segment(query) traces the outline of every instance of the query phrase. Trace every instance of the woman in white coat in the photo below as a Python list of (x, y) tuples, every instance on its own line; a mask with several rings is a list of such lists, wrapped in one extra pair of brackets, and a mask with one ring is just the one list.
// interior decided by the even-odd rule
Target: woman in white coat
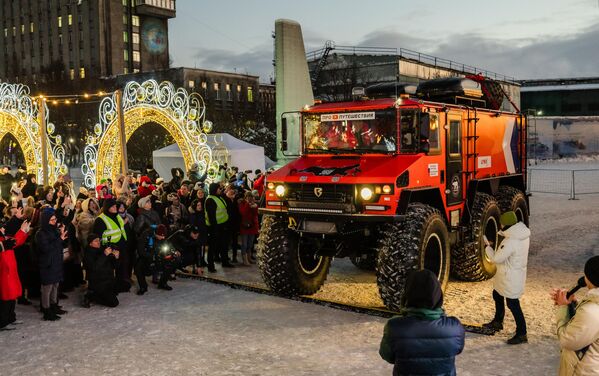
[(519, 299), (523, 294), (526, 280), (528, 255), (530, 240), (530, 231), (523, 222), (518, 222), (516, 215), (512, 210), (501, 214), (500, 221), (503, 230), (498, 233), (504, 238), (495, 251), (490, 242), (486, 247), (486, 253), (490, 260), (496, 264), (497, 270), (494, 278), (493, 295), (496, 310), (494, 319), (482, 326), (498, 331), (503, 329), (503, 323), (505, 312), (505, 300), (513, 316), (517, 326), (515, 335), (506, 342), (510, 344), (528, 343), (526, 323), (520, 304)]
[(557, 335), (560, 344), (561, 352), (559, 376), (574, 376), (599, 375), (599, 256), (594, 256), (586, 262), (584, 270), (586, 286), (589, 290), (586, 296), (576, 305), (574, 317), (570, 315), (568, 304), (576, 301), (575, 295), (567, 298), (567, 289), (554, 289), (551, 294), (556, 305), (560, 306), (556, 315), (557, 327)]

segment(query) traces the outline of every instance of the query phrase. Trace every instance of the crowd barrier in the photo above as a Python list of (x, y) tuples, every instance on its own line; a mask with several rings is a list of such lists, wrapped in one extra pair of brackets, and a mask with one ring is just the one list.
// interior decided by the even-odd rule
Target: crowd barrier
[(548, 169), (537, 168), (528, 170), (528, 191), (531, 193), (544, 193), (568, 195), (570, 200), (576, 200), (578, 195), (593, 194), (599, 194), (599, 169)]

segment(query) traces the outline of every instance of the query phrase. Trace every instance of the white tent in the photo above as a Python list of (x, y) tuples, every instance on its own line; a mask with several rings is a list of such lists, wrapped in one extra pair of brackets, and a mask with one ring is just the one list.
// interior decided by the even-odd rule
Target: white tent
[[(212, 150), (213, 159), (217, 160), (221, 164), (227, 163), (229, 167), (233, 166), (237, 166), (240, 171), (261, 169), (260, 170), (264, 171), (266, 166), (266, 158), (264, 154), (264, 148), (261, 146), (254, 145), (238, 139), (226, 133), (208, 134), (207, 144)], [(161, 149), (153, 151), (153, 161), (154, 169), (168, 182), (171, 177), (171, 169), (178, 167), (186, 171), (184, 161), (180, 149), (177, 144), (172, 144)]]

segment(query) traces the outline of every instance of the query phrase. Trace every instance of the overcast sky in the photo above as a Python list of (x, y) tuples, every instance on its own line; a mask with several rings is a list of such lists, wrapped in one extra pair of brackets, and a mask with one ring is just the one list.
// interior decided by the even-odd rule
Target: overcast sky
[(262, 82), (267, 82), (272, 74), (274, 21), (280, 18), (295, 20), (302, 26), (306, 51), (322, 48), (326, 40), (333, 40), (337, 45), (405, 48), (466, 64), (520, 79), (599, 76), (599, 0), (454, 0), (450, 1), (360, 0), (177, 0), (177, 17), (169, 21), (170, 53), (175, 66), (194, 67), (259, 75)]

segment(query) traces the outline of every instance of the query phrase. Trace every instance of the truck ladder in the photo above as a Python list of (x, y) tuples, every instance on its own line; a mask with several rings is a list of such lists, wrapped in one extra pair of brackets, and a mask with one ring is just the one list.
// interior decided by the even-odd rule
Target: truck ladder
[(472, 111), (469, 107), (467, 115), (467, 126), (465, 139), (466, 143), (465, 152), (466, 159), (463, 171), (465, 175), (465, 187), (468, 187), (470, 181), (476, 178), (477, 172), (477, 159), (478, 155), (477, 150), (477, 140), (479, 137), (477, 134), (477, 126), (479, 119), (477, 116), (477, 111), (475, 107)]

